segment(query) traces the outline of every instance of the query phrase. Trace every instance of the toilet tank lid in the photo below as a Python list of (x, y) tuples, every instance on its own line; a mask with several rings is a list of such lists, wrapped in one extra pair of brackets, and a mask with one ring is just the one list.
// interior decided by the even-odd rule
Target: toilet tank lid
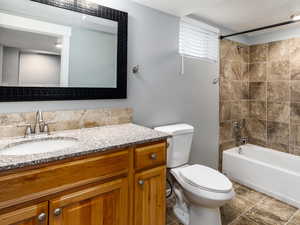
[(155, 130), (167, 133), (173, 135), (183, 134), (192, 133), (194, 132), (194, 127), (190, 125), (186, 124), (176, 124), (172, 125), (162, 126), (154, 128)]

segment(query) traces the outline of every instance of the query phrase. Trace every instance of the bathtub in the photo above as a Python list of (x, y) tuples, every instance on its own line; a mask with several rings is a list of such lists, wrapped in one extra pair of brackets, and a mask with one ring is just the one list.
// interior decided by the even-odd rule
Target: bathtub
[(242, 184), (260, 192), (262, 192), (277, 199), (299, 208), (300, 208), (300, 157), (266, 148), (250, 144), (249, 144), (243, 146), (240, 154), (237, 148), (233, 148), (223, 152), (223, 172), (232, 180)]

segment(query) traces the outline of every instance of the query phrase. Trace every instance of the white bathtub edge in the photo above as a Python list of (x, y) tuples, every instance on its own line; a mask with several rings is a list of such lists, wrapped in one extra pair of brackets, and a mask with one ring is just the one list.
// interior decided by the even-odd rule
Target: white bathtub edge
[(223, 173), (231, 180), (245, 186), (250, 188), (267, 195), (269, 197), (274, 198), (278, 200), (286, 203), (292, 206), (296, 207), (300, 209), (300, 202), (292, 200), (293, 199), (287, 198), (287, 197), (276, 192), (273, 192), (265, 189), (258, 185), (254, 185), (249, 182), (240, 180), (236, 178), (230, 176), (226, 174), (226, 172)]

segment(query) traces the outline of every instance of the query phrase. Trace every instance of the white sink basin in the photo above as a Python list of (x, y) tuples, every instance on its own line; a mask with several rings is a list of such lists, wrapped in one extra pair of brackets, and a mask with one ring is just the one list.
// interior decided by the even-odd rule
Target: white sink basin
[(60, 137), (56, 138), (43, 138), (25, 141), (13, 143), (1, 149), (0, 150), (0, 155), (9, 155), (20, 156), (25, 155), (36, 154), (47, 153), (57, 151), (76, 146), (78, 142), (78, 140), (74, 138), (63, 138)]

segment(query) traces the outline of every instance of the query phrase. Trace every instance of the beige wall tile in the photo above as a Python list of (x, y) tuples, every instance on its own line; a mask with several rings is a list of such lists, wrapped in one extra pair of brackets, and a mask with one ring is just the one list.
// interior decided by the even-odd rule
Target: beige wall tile
[(290, 133), (291, 131), (290, 140), (290, 144), (293, 146), (299, 147), (300, 149), (300, 124), (293, 123), (289, 126), (291, 127)]
[(229, 53), (230, 52), (233, 45), (233, 42), (229, 40), (222, 40), (220, 43), (220, 55), (221, 61), (226, 60), (227, 60)]
[(298, 103), (291, 103), (290, 105), (291, 111), (290, 115), (291, 123), (300, 123), (300, 102)]
[(268, 144), (272, 144), (275, 143), (280, 144), (289, 145), (289, 134), (290, 136), (289, 128), (289, 124), (285, 123), (281, 123), (277, 122), (267, 121), (267, 128)]
[(288, 40), (289, 42), (290, 59), (297, 61), (300, 61), (300, 38), (292, 38)]
[(291, 79), (294, 80), (300, 80), (300, 58), (299, 60), (295, 59), (291, 59), (290, 62), (290, 71)]
[[(54, 122), (54, 124), (49, 125), (51, 130), (54, 131), (66, 130), (84, 128), (100, 126), (126, 123), (130, 123), (132, 121), (132, 117), (133, 111), (129, 108), (124, 108), (116, 109), (102, 109), (88, 110), (66, 111), (43, 112), (45, 122)], [(0, 114), (0, 138), (7, 137), (22, 136), (25, 132), (24, 128), (18, 128), (17, 126), (22, 124), (29, 123), (33, 126), (35, 121), (35, 112), (30, 113), (22, 113)]]
[(244, 76), (242, 69), (242, 64), (241, 62), (231, 61), (225, 61), (222, 63), (221, 74), (223, 74), (223, 79), (234, 80), (243, 80), (243, 74)]
[(253, 144), (254, 145), (262, 146), (263, 147), (267, 147), (267, 140), (262, 140), (256, 139), (252, 137), (249, 137), (249, 143)]
[(251, 118), (247, 120), (247, 130), (249, 134), (249, 138), (258, 140), (262, 141), (266, 141), (267, 139), (267, 122), (264, 120), (260, 120), (255, 118)]
[(269, 43), (268, 50), (268, 60), (270, 61), (274, 61), (289, 60), (289, 41), (287, 40), (283, 40), (281, 41), (277, 41)]
[(273, 82), (268, 82), (267, 93), (267, 100), (271, 102), (286, 102), (290, 101), (290, 83), (287, 81), (275, 81)]
[(268, 102), (267, 106), (268, 104), (267, 110), (268, 108), (267, 116), (267, 120), (270, 121), (278, 122), (289, 123), (290, 117), (290, 103), (288, 102)]
[[(249, 95), (249, 60), (250, 48), (246, 45), (231, 41), (227, 40), (222, 40), (220, 47), (220, 65), (220, 113), (219, 111), (220, 118), (220, 151), (227, 149), (232, 147), (234, 143), (232, 133), (232, 122), (237, 120), (241, 120), (249, 117), (249, 101), (248, 103)], [(220, 152), (220, 161), (222, 161), (222, 155)]]
[(248, 117), (249, 113), (249, 102), (247, 101), (239, 101), (237, 102), (232, 102), (231, 105), (231, 120), (240, 120)]
[(250, 109), (249, 107), (250, 112), (250, 114), (249, 112), (251, 118), (255, 118), (261, 120), (267, 120), (267, 116), (266, 112), (267, 112), (266, 102), (264, 101), (250, 101), (249, 106), (250, 104)]
[(268, 80), (267, 79), (267, 63), (265, 62), (261, 63), (255, 63), (249, 64), (249, 80), (253, 82), (264, 81)]
[(223, 101), (232, 101), (234, 98), (234, 94), (232, 84), (232, 82), (227, 80), (222, 80), (221, 78), (220, 91), (220, 100)]
[(291, 81), (291, 102), (300, 102), (300, 81)]
[(220, 104), (219, 108), (220, 107), (219, 111), (220, 109), (220, 121), (222, 122), (228, 120), (232, 119), (231, 118), (231, 102), (225, 101), (221, 101)]
[(298, 210), (298, 211), (289, 222), (287, 225), (299, 225), (300, 223), (300, 210)]
[(249, 94), (250, 100), (254, 100), (265, 101), (266, 99), (266, 82), (250, 82), (249, 85)]
[(261, 62), (265, 62), (267, 61), (268, 45), (266, 44), (259, 44), (261, 45), (256, 45), (250, 46), (250, 63)]
[(299, 80), (300, 78), (300, 38), (293, 38), (289, 40), (290, 54), (290, 58), (291, 76), (292, 80)]
[(231, 121), (227, 121), (225, 122), (221, 122), (220, 125), (220, 142), (222, 143), (230, 141), (234, 140), (233, 139), (232, 123)]
[(269, 62), (268, 67), (269, 65), (268, 80), (268, 81), (285, 80), (290, 80), (290, 65), (289, 60), (287, 60), (283, 61)]

